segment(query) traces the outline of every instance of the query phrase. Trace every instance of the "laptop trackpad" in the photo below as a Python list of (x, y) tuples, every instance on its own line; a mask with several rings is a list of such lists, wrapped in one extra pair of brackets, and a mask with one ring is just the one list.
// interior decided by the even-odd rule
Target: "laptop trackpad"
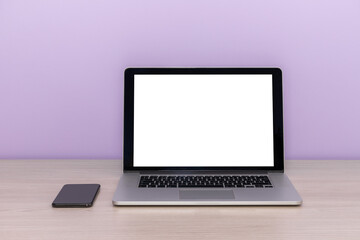
[(181, 190), (180, 189), (179, 194), (180, 199), (236, 199), (232, 190)]

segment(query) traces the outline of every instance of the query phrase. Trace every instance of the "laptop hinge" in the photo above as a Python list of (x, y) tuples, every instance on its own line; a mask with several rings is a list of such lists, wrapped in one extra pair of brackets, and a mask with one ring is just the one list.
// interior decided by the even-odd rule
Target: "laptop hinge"
[(266, 170), (250, 170), (252, 171), (246, 170), (234, 170), (222, 171), (216, 170), (218, 171), (210, 170), (170, 170), (172, 171), (166, 170), (161, 170), (151, 171), (153, 170), (143, 171), (143, 170), (138, 172), (141, 174), (178, 174), (176, 175), (183, 174), (220, 174), (218, 175), (225, 174), (266, 174), (270, 171)]
[(269, 170), (268, 173), (284, 173), (284, 170)]

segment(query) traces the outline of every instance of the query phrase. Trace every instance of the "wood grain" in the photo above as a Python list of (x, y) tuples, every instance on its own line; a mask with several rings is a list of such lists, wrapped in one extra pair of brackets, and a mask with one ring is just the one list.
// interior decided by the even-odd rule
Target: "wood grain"
[[(240, 239), (360, 239), (360, 199), (360, 160), (286, 160), (286, 172), (305, 202), (299, 207), (158, 207), (113, 207), (111, 202), (121, 171), (121, 160), (0, 160), (0, 239), (103, 239)], [(93, 207), (84, 209), (56, 209), (51, 207), (51, 203), (60, 189), (65, 183), (101, 183), (100, 193)]]

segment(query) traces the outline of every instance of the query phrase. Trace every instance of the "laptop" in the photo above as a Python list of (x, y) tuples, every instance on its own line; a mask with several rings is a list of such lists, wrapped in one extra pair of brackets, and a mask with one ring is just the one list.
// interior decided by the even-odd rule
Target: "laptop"
[(125, 205), (300, 205), (303, 201), (284, 172), (283, 121), (282, 94), (282, 71), (278, 68), (127, 68), (124, 75), (124, 122), (123, 145), (123, 171), (113, 198), (113, 206)]

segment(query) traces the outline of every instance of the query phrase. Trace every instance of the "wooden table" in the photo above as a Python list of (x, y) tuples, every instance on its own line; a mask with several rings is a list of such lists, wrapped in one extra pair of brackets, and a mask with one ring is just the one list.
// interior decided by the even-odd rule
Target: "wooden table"
[[(286, 172), (304, 200), (303, 205), (298, 207), (271, 207), (267, 206), (251, 207), (113, 207), (111, 202), (121, 171), (121, 160), (0, 160), (0, 240), (15, 239), (95, 239), (99, 240), (114, 239), (120, 240), (127, 239), (284, 239), (360, 239), (360, 160), (286, 160)], [(99, 183), (102, 187), (93, 208), (73, 209), (64, 209), (52, 208), (51, 204), (61, 187), (67, 183)]]

